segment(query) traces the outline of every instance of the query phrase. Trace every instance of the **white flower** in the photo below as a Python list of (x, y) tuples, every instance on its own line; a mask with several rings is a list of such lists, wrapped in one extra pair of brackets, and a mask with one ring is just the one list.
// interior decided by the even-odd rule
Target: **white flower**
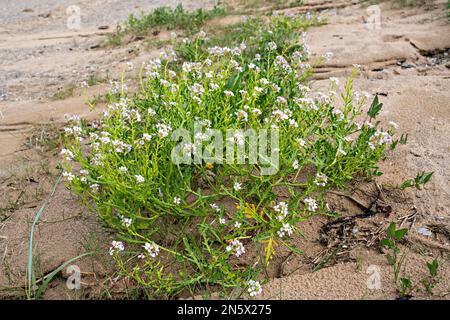
[(273, 51), (277, 49), (277, 46), (275, 42), (269, 42), (267, 46), (268, 50)]
[(332, 84), (336, 86), (340, 85), (339, 84), (339, 79), (335, 77), (330, 77), (329, 79)]
[(128, 171), (127, 167), (123, 166), (122, 166), (118, 168), (119, 171), (123, 173), (129, 172)]
[(164, 138), (167, 137), (172, 130), (172, 128), (168, 125), (161, 123), (156, 124), (156, 126), (158, 130), (158, 134), (160, 138)]
[(259, 80), (262, 85), (268, 85), (270, 83), (266, 78), (262, 78)]
[(236, 221), (234, 225), (235, 228), (240, 228), (242, 225), (242, 223), (241, 223), (237, 221)]
[(276, 91), (277, 93), (280, 92), (281, 89), (277, 84), (273, 83), (271, 85), (272, 89)]
[(293, 232), (291, 225), (289, 223), (285, 223), (277, 232), (280, 238), (284, 237), (284, 236), (286, 232), (288, 236), (290, 236), (294, 233)]
[(204, 92), (204, 88), (201, 84), (197, 83), (195, 83), (190, 89), (193, 94), (198, 95), (202, 95)]
[(219, 224), (223, 225), (224, 224), (226, 223), (226, 219), (222, 217), (220, 218), (219, 219)]
[(160, 250), (158, 245), (154, 243), (145, 243), (144, 248), (150, 256), (150, 257), (155, 258), (157, 256), (158, 256)]
[[(183, 147), (183, 151), (184, 155), (191, 157), (190, 156), (196, 151), (197, 147), (195, 144), (196, 143), (185, 143)], [(204, 136), (199, 136), (202, 137)]]
[(298, 170), (299, 168), (299, 164), (298, 160), (294, 160), (293, 165), (292, 163), (292, 168), (293, 166), (294, 170)]
[(351, 136), (347, 136), (343, 139), (348, 142), (352, 142), (354, 140)]
[(238, 182), (235, 182), (233, 188), (235, 191), (238, 191), (242, 189), (242, 184)]
[(178, 197), (174, 197), (173, 199), (173, 203), (178, 205), (179, 204), (181, 203), (181, 199)]
[(119, 140), (114, 140), (111, 142), (113, 146), (115, 151), (118, 153), (128, 152), (131, 151), (132, 147), (132, 146)]
[(254, 297), (261, 294), (262, 292), (262, 287), (260, 283), (257, 281), (251, 280), (246, 284), (248, 284), (248, 288), (247, 290), (250, 296), (253, 297)]
[(256, 86), (254, 87), (255, 93), (261, 93), (265, 90), (263, 88)]
[(214, 203), (213, 203), (209, 205), (211, 206), (210, 207), (216, 211), (216, 212), (220, 212), (220, 209), (218, 205)]
[(392, 143), (392, 136), (387, 132), (385, 132), (377, 130), (373, 135), (371, 138), (371, 141), (372, 145), (378, 144), (379, 145), (388, 144)]
[(238, 257), (245, 253), (245, 249), (242, 243), (238, 240), (234, 240), (226, 247), (226, 251), (230, 252), (234, 252), (235, 256)]
[(69, 161), (73, 160), (74, 156), (74, 155), (70, 150), (66, 149), (63, 148), (61, 151), (61, 156), (62, 154), (65, 158), (65, 160)]
[(195, 96), (191, 98), (194, 98), (192, 99), (196, 101), (199, 106), (202, 102), (201, 98), (197, 97), (199, 96)]
[(63, 177), (65, 177), (69, 183), (70, 182), (75, 178), (75, 175), (70, 172), (64, 171), (63, 173)]
[(230, 91), (226, 90), (225, 89), (224, 94), (229, 97), (233, 97), (234, 95), (234, 93)]
[(99, 185), (97, 184), (92, 184), (91, 186), (90, 184), (90, 189), (94, 192), (98, 192), (99, 188)]
[(121, 222), (123, 226), (127, 228), (131, 226), (132, 224), (132, 219), (130, 218), (122, 217), (122, 221)]
[(275, 60), (274, 64), (276, 67), (280, 67), (280, 65), (282, 69), (287, 72), (289, 72), (293, 69), (291, 67), (284, 57), (280, 56), (277, 56)]
[(172, 70), (170, 70), (168, 71), (169, 77), (174, 78), (176, 76), (176, 72)]
[(316, 179), (314, 181), (315, 184), (319, 186), (325, 186), (327, 183), (328, 177), (324, 174), (317, 173), (316, 175)]
[(257, 108), (253, 108), (252, 113), (258, 116), (262, 114), (261, 110)]
[(124, 246), (122, 242), (120, 241), (112, 241), (111, 246), (109, 249), (109, 254), (112, 255), (117, 252), (117, 253), (122, 251), (124, 250)]
[(297, 138), (296, 140), (302, 148), (303, 147), (306, 145), (306, 141), (300, 138)]
[(140, 175), (135, 175), (136, 180), (139, 184), (144, 182), (145, 181), (144, 177), (143, 177)]
[(243, 110), (240, 110), (235, 113), (235, 114), (239, 120), (240, 119), (241, 119), (246, 122), (248, 121), (248, 116), (247, 112)]
[(308, 210), (314, 212), (315, 212), (318, 207), (316, 200), (315, 200), (311, 198), (306, 198), (304, 201), (305, 204), (308, 205)]
[(201, 38), (205, 38), (207, 34), (206, 33), (206, 32), (202, 30), (198, 33), (198, 37)]
[(238, 62), (234, 60), (230, 60), (230, 64), (235, 68), (238, 68), (239, 67), (239, 63)]
[(232, 54), (236, 56), (240, 56), (241, 54), (241, 49), (237, 47), (233, 48), (231, 52), (232, 52)]
[(280, 202), (279, 202), (273, 207), (274, 211), (281, 214), (276, 218), (281, 221), (283, 219), (287, 216), (289, 212), (288, 211), (288, 205), (286, 202), (282, 201)]
[(343, 120), (345, 116), (343, 112), (342, 111), (338, 109), (334, 109), (333, 112), (333, 113), (337, 118), (338, 121), (342, 121)]
[(288, 103), (287, 102), (286, 98), (285, 98), (281, 96), (279, 96), (278, 98), (277, 96), (276, 102), (284, 104)]

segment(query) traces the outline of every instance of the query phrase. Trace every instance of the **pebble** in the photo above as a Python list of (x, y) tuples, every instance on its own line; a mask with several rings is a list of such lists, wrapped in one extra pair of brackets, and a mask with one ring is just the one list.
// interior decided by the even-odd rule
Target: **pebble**
[(417, 232), (422, 235), (427, 236), (432, 236), (432, 232), (428, 229), (425, 227), (421, 227), (417, 229)]

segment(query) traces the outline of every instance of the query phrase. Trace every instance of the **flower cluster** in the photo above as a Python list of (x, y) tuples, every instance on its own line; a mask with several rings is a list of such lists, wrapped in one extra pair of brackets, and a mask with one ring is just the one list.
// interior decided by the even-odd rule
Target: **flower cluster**
[(245, 253), (245, 249), (242, 243), (238, 240), (232, 240), (228, 246), (226, 247), (226, 251), (229, 252), (233, 253), (236, 257), (238, 257)]
[(122, 242), (120, 241), (112, 241), (111, 246), (109, 249), (109, 253), (110, 255), (114, 255), (114, 254), (119, 252), (124, 251), (124, 246)]
[(262, 292), (262, 287), (260, 283), (257, 281), (251, 280), (247, 282), (248, 287), (247, 291), (251, 297), (254, 297), (261, 294)]
[(147, 252), (150, 257), (154, 258), (158, 256), (160, 250), (159, 246), (154, 243), (148, 243), (148, 242), (143, 246), (145, 251)]

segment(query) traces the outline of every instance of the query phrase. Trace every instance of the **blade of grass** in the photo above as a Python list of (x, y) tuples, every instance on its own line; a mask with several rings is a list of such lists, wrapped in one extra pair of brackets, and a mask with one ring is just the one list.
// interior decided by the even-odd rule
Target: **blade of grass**
[(42, 284), (37, 291), (34, 296), (35, 299), (39, 299), (41, 295), (45, 290), (49, 282), (51, 282), (56, 275), (68, 265), (73, 262), (83, 257), (88, 256), (93, 254), (95, 252), (89, 252), (82, 254), (75, 257), (69, 260), (62, 264), (56, 269), (47, 275), (42, 279)]
[(28, 255), (27, 275), (28, 287), (27, 298), (31, 297), (32, 290), (34, 290), (34, 281), (32, 281), (33, 273), (33, 240), (34, 232), (36, 225), (39, 220), (41, 215), (46, 207), (49, 201), (54, 194), (59, 183), (62, 177), (62, 172), (57, 179), (54, 185), (50, 194), (45, 201), (37, 213), (31, 227), (29, 240)]

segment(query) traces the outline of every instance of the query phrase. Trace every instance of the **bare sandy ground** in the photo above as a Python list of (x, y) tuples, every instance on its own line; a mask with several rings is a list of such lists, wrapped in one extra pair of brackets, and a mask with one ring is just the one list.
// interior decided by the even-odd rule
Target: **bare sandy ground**
[[(381, 6), (381, 28), (371, 29), (365, 26), (368, 16), (366, 8), (353, 1), (314, 0), (301, 7), (286, 10), (293, 13), (320, 8), (328, 18), (328, 25), (311, 29), (307, 34), (315, 56), (331, 50), (334, 59), (318, 68), (312, 87), (325, 89), (331, 76), (339, 77), (342, 83), (357, 64), (361, 70), (354, 84), (358, 90), (379, 94), (384, 106), (382, 117), (384, 121), (396, 121), (401, 131), (409, 134), (408, 144), (400, 147), (380, 166), (384, 174), (375, 181), (381, 188), (381, 201), (375, 183), (355, 183), (352, 196), (367, 204), (375, 199), (379, 205), (393, 207), (388, 216), (380, 215), (366, 219), (356, 219), (356, 227), (373, 231), (386, 225), (391, 220), (410, 228), (408, 239), (402, 246), (408, 253), (406, 269), (415, 281), (425, 275), (425, 262), (439, 256), (441, 264), (441, 280), (436, 288), (437, 298), (450, 298), (450, 240), (443, 230), (450, 230), (450, 163), (449, 159), (450, 143), (447, 137), (450, 133), (450, 26), (444, 9), (446, 1), (432, 1), (424, 8), (394, 9), (388, 3)], [(77, 84), (93, 74), (110, 72), (112, 77), (124, 69), (126, 61), (131, 60), (138, 64), (153, 54), (142, 49), (140, 41), (115, 49), (96, 47), (116, 23), (123, 20), (129, 12), (161, 6), (161, 1), (118, 1), (79, 1), (85, 26), (79, 31), (68, 30), (65, 26), (67, 3), (59, 1), (33, 1), (22, 4), (1, 0), (0, 23), (0, 147), (0, 201), (11, 208), (0, 213), (0, 296), (17, 294), (24, 282), (29, 228), (36, 213), (55, 180), (54, 174), (57, 156), (46, 152), (45, 140), (55, 128), (35, 125), (64, 122), (65, 113), (94, 117), (85, 103), (86, 97), (105, 92), (107, 84), (92, 86), (87, 92), (76, 88), (73, 97), (50, 102), (49, 96), (71, 84)], [(275, 279), (264, 286), (264, 299), (391, 299), (397, 297), (390, 270), (385, 257), (375, 246), (362, 242), (350, 246), (342, 257), (315, 272), (310, 271), (327, 248), (320, 240), (321, 229), (328, 220), (318, 216), (301, 226), (307, 239), (299, 239), (299, 247), (306, 252), (304, 256), (281, 254), (270, 271)], [(63, 186), (59, 186), (38, 224), (35, 241), (36, 266), (42, 274), (46, 274), (74, 256), (106, 244), (110, 236), (95, 216), (79, 205), (77, 201)], [(112, 263), (103, 253), (78, 261), (83, 273), (83, 290), (73, 293), (64, 288), (64, 279), (57, 280), (47, 293), (45, 298), (82, 298), (97, 297), (102, 288), (123, 293), (124, 285), (108, 278)], [(420, 171), (436, 172), (425, 190), (401, 192), (393, 188)], [(329, 201), (345, 217), (360, 213), (361, 209), (346, 198), (335, 196)], [(382, 287), (378, 290), (368, 290), (368, 266), (380, 267)], [(418, 234), (419, 227), (441, 226), (429, 236)], [(188, 1), (185, 7), (193, 8), (204, 4), (198, 1)], [(109, 25), (110, 29), (98, 30), (101, 25)], [(427, 298), (422, 293), (415, 298)]]

